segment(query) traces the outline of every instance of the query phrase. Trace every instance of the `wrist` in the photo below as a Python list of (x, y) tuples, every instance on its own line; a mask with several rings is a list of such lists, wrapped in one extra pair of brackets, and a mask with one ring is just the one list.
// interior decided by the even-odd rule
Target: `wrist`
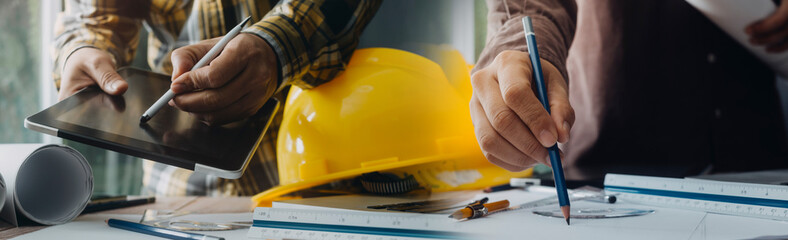
[(252, 38), (249, 39), (254, 39), (255, 45), (261, 50), (263, 55), (261, 60), (262, 60), (265, 67), (275, 71), (276, 85), (276, 90), (280, 89), (283, 83), (283, 79), (281, 69), (281, 64), (277, 55), (271, 44), (264, 38), (254, 33), (250, 32), (244, 32), (241, 34), (248, 35)]

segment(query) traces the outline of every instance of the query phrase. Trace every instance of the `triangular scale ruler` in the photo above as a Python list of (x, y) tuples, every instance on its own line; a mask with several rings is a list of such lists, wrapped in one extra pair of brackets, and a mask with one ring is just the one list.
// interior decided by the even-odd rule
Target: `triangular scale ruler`
[(254, 210), (253, 224), (246, 237), (258, 239), (330, 239), (399, 240), (422, 239), (467, 239), (467, 235), (460, 235), (455, 222), (443, 215), (354, 211), (328, 210), (314, 210), (258, 207)]
[(606, 192), (610, 194), (616, 194), (619, 199), (630, 202), (661, 207), (693, 210), (732, 215), (788, 221), (788, 186), (728, 182), (703, 180), (651, 177), (616, 174), (607, 174), (604, 183)]

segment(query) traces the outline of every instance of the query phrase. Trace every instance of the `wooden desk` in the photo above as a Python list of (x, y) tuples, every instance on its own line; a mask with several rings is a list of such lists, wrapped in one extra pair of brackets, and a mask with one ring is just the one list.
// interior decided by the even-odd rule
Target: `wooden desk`
[[(142, 215), (145, 209), (188, 211), (194, 213), (235, 213), (250, 212), (253, 210), (252, 203), (249, 197), (224, 197), (220, 198), (208, 197), (156, 197), (156, 202), (154, 203), (125, 208), (92, 213), (90, 214), (137, 214)], [(49, 226), (31, 226), (13, 227), (10, 224), (0, 220), (0, 239), (6, 239), (11, 238), (39, 230)]]

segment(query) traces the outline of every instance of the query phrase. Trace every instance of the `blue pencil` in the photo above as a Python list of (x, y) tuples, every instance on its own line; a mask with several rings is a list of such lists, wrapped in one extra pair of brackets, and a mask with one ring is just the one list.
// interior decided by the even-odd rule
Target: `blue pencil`
[[(538, 98), (548, 113), (550, 113), (550, 109), (545, 82), (543, 76), (535, 35), (530, 17), (527, 16), (522, 19), (526, 41), (533, 71), (534, 80), (537, 86)], [(548, 148), (550, 160), (553, 170), (555, 185), (557, 192), (560, 207), (568, 225), (570, 222), (570, 204), (558, 148), (557, 144)]]
[(115, 219), (109, 219), (105, 222), (111, 227), (127, 230), (149, 235), (170, 239), (185, 240), (224, 240), (224, 238), (194, 233), (178, 231), (174, 230), (156, 227), (138, 223)]

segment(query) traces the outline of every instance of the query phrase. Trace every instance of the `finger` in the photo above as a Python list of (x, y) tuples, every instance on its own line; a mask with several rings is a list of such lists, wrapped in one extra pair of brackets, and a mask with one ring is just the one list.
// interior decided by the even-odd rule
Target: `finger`
[(183, 74), (182, 76), (173, 81), (171, 88), (175, 94), (193, 91), (199, 89), (203, 89), (218, 88), (228, 83), (231, 79), (242, 71), (246, 65), (243, 61), (248, 60), (243, 52), (237, 46), (234, 38), (228, 45), (216, 58), (212, 60), (208, 66), (193, 70)]
[(783, 52), (787, 50), (788, 50), (788, 38), (786, 39), (783, 40), (783, 41), (776, 44), (770, 46), (766, 48), (766, 51), (772, 53), (776, 53)]
[(548, 95), (551, 111), (550, 115), (558, 131), (558, 142), (565, 143), (569, 141), (571, 127), (575, 121), (575, 113), (569, 101), (568, 90), (567, 84), (559, 70), (548, 62), (543, 60), (542, 62), (546, 81)]
[(748, 34), (753, 35), (763, 35), (778, 30), (786, 25), (786, 23), (788, 20), (788, 5), (782, 3), (779, 8), (771, 15), (767, 17), (748, 26), (745, 30)]
[(216, 111), (229, 105), (237, 101), (246, 94), (251, 91), (263, 91), (263, 89), (257, 89), (246, 84), (247, 82), (258, 81), (252, 69), (247, 69), (236, 78), (231, 81), (225, 86), (214, 89), (207, 89), (200, 91), (182, 93), (177, 95), (173, 100), (174, 105), (183, 111), (192, 112), (209, 112)]
[[(544, 156), (537, 158), (532, 157), (524, 153), (509, 142), (496, 131), (488, 119), (483, 107), (478, 98), (472, 97), (470, 109), (476, 137), (481, 148), (488, 160), (493, 157), (505, 162), (510, 165), (517, 166), (528, 166), (533, 165), (535, 159), (541, 159), (540, 163), (546, 161), (547, 154), (545, 148), (537, 147), (543, 151)], [(538, 146), (540, 144), (531, 144)]]
[(218, 42), (219, 38), (212, 39), (206, 40), (191, 45), (182, 47), (174, 50), (171, 56), (171, 59), (173, 67), (172, 79), (173, 81), (179, 77), (184, 73), (190, 71), (193, 66)]
[(255, 103), (256, 99), (250, 95), (245, 95), (237, 102), (231, 104), (227, 107), (214, 112), (192, 113), (195, 118), (211, 126), (216, 126), (232, 122), (252, 116), (254, 113), (262, 107), (264, 103)]
[(531, 167), (529, 166), (520, 166), (512, 165), (493, 156), (491, 156), (487, 158), (490, 162), (494, 164), (511, 172), (518, 172), (523, 171)]
[(788, 27), (784, 27), (776, 31), (761, 35), (754, 35), (750, 40), (751, 44), (764, 45), (771, 45), (778, 44), (785, 40), (788, 35)]
[(546, 159), (547, 155), (547, 151), (534, 136), (533, 131), (528, 129), (521, 119), (505, 104), (501, 96), (499, 88), (494, 80), (490, 79), (493, 76), (483, 76), (489, 71), (479, 71), (472, 79), (474, 94), (478, 99), (488, 121), (495, 130), (499, 134), (510, 143), (523, 153), (534, 159)]
[[(545, 147), (555, 145), (558, 139), (558, 135), (555, 123), (532, 90), (532, 81), (530, 64), (523, 59), (515, 59), (518, 57), (512, 57), (514, 58), (503, 61), (497, 73), (498, 82), (503, 101), (508, 107), (513, 110), (537, 138), (540, 143)], [(525, 57), (520, 54), (519, 58)]]
[(117, 73), (111, 60), (103, 57), (99, 57), (87, 64), (83, 65), (83, 71), (96, 82), (103, 91), (111, 95), (118, 95), (122, 94), (127, 90), (128, 86), (124, 79)]

